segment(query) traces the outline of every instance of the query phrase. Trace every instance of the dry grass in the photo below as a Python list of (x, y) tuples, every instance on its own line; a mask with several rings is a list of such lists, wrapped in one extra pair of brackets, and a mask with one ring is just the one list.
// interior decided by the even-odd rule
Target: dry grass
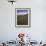
[(28, 14), (24, 15), (17, 15), (17, 24), (20, 25), (28, 25)]

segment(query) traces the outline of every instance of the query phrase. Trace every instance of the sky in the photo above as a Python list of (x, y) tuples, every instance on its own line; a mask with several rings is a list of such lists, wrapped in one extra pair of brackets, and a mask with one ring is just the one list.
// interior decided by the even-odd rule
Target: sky
[(17, 10), (17, 14), (19, 15), (23, 15), (28, 13), (28, 10)]

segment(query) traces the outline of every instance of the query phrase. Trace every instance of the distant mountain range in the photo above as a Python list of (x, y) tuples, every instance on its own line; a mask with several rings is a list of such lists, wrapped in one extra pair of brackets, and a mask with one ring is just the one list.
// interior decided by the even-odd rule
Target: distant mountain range
[(27, 12), (21, 12), (17, 13), (17, 15), (25, 15), (29, 13)]

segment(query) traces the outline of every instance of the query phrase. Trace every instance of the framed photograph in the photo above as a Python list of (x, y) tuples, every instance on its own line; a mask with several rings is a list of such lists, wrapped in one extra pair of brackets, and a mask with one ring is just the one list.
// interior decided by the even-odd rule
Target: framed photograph
[(30, 21), (31, 23), (31, 9), (29, 8), (16, 8), (15, 11), (15, 26), (18, 27), (30, 27), (31, 25)]

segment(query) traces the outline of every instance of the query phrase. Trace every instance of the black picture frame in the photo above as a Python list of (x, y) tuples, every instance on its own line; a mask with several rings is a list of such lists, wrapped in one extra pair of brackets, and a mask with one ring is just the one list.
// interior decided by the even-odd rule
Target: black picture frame
[(31, 9), (29, 8), (15, 8), (15, 27), (24, 27), (22, 28), (26, 27), (24, 28), (28, 27), (31, 27)]

